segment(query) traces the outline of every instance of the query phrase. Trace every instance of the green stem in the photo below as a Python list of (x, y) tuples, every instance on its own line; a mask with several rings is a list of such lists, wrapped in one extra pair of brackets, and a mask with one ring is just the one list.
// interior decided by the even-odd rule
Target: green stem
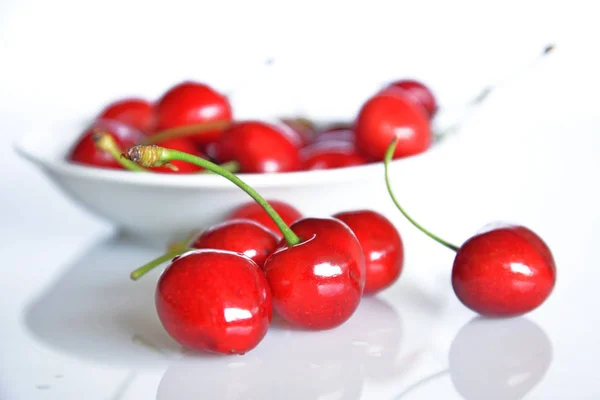
[[(123, 156), (123, 152), (111, 135), (103, 131), (95, 132), (92, 138), (97, 148), (108, 153), (122, 166), (126, 169), (135, 172), (154, 172), (143, 167)], [(220, 165), (222, 168), (234, 173), (239, 172), (239, 163), (235, 161), (230, 161)], [(203, 170), (197, 173), (200, 174), (211, 174), (214, 172), (207, 170)]]
[(392, 200), (398, 209), (404, 216), (410, 222), (417, 228), (424, 233), (439, 243), (450, 249), (454, 251), (458, 251), (459, 247), (452, 244), (431, 233), (419, 224), (411, 217), (407, 214), (399, 203), (394, 194), (392, 190), (391, 185), (389, 178), (389, 164), (392, 159), (393, 154), (397, 144), (398, 139), (396, 137), (391, 143), (386, 151), (384, 159), (385, 175), (385, 180), (388, 192)]
[(211, 171), (227, 179), (244, 191), (263, 208), (278, 227), (289, 246), (294, 246), (300, 243), (300, 239), (296, 235), (267, 201), (257, 192), (234, 174), (209, 161), (193, 155), (184, 152), (151, 145), (153, 146), (135, 146), (128, 150), (128, 157), (132, 160), (139, 163), (144, 166), (150, 166), (167, 164), (171, 161), (178, 160), (191, 163)]
[(217, 120), (215, 121), (209, 121), (201, 123), (181, 126), (168, 129), (157, 133), (147, 138), (144, 142), (144, 144), (154, 144), (159, 143), (165, 140), (192, 136), (206, 132), (226, 129), (232, 122), (225, 120)]
[(114, 139), (111, 135), (105, 132), (100, 131), (93, 134), (92, 138), (96, 147), (101, 150), (108, 153), (122, 166), (126, 169), (135, 172), (149, 172), (149, 170), (122, 156), (122, 151)]
[[(222, 169), (226, 170), (232, 173), (236, 173), (238, 172), (240, 167), (238, 162), (236, 161), (230, 161), (219, 165)], [(210, 170), (206, 169), (202, 171), (199, 173), (210, 174), (214, 174), (214, 172)]]
[(162, 255), (138, 268), (130, 273), (130, 277), (133, 281), (137, 280), (150, 271), (163, 263), (173, 259), (173, 258), (187, 252), (195, 249), (185, 247), (183, 248), (178, 248), (174, 250), (168, 252)]

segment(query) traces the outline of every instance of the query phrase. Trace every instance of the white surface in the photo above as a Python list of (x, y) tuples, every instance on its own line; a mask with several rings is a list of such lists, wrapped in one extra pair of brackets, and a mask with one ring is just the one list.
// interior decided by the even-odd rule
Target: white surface
[[(406, 268), (399, 285), (380, 296), (392, 309), (373, 301), (365, 303), (352, 329), (307, 335), (273, 329), (255, 352), (231, 359), (181, 357), (176, 346), (165, 337), (154, 316), (152, 298), (156, 274), (134, 284), (126, 280), (129, 270), (157, 253), (109, 238), (112, 230), (63, 197), (42, 174), (16, 156), (9, 145), (0, 147), (0, 249), (3, 277), (0, 284), (0, 399), (148, 399), (227, 398), (227, 393), (252, 393), (279, 398), (277, 390), (307, 398), (393, 399), (420, 379), (451, 369), (408, 392), (402, 399), (519, 398), (524, 392), (527, 399), (597, 399), (600, 393), (596, 382), (600, 349), (597, 345), (598, 304), (600, 218), (598, 189), (600, 118), (597, 108), (600, 63), (593, 52), (599, 31), (592, 11), (572, 2), (559, 6), (549, 2), (529, 2), (516, 8), (504, 3), (497, 11), (486, 5), (431, 1), (392, 5), (375, 2), (373, 8), (344, 6), (344, 18), (334, 14), (335, 6), (316, 8), (304, 3), (292, 12), (275, 18), (264, 12), (248, 19), (249, 10), (218, 1), (186, 11), (174, 0), (166, 11), (149, 5), (119, 2), (118, 12), (109, 2), (15, 1), (0, 2), (0, 134), (8, 143), (33, 127), (91, 114), (108, 98), (133, 92), (154, 94), (187, 75), (227, 84), (242, 64), (233, 59), (260, 60), (273, 49), (285, 56), (277, 76), (294, 83), (286, 97), (272, 97), (269, 92), (249, 90), (238, 101), (244, 115), (265, 114), (275, 102), (294, 110), (299, 102), (315, 114), (348, 116), (376, 83), (393, 75), (422, 71), (444, 101), (459, 102), (492, 77), (527, 58), (552, 36), (558, 48), (550, 60), (498, 92), (462, 131), (455, 158), (437, 170), (406, 178), (396, 192), (416, 218), (450, 240), (459, 242), (492, 220), (518, 221), (537, 231), (553, 249), (558, 269), (557, 288), (544, 306), (522, 319), (479, 324), (470, 322), (474, 315), (463, 308), (451, 294), (447, 278), (453, 256), (396, 218), (407, 247)], [(317, 64), (298, 45), (314, 46), (313, 57), (331, 55), (334, 38), (338, 47), (349, 50)], [(209, 32), (226, 45), (205, 44), (201, 51), (182, 54), (180, 49), (203, 43), (202, 35)], [(136, 333), (167, 353), (163, 356), (131, 340)], [(205, 53), (218, 50), (221, 63), (199, 63)], [(134, 24), (143, 33), (133, 39), (117, 41)], [(98, 62), (102, 52), (123, 63)], [(218, 16), (198, 21), (208, 7)], [(332, 26), (339, 35), (324, 35)]]

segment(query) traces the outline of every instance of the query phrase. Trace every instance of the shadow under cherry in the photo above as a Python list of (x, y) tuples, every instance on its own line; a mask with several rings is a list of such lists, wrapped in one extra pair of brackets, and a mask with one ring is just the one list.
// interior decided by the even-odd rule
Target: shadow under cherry
[(147, 366), (155, 362), (161, 362), (171, 354), (180, 352), (180, 346), (166, 334), (156, 314), (154, 302), (154, 289), (159, 275), (157, 271), (136, 282), (129, 280), (129, 272), (137, 266), (156, 256), (156, 252), (147, 248), (137, 247), (122, 237), (114, 236), (95, 244), (79, 259), (64, 269), (63, 274), (25, 308), (23, 319), (26, 326), (36, 338), (52, 348), (76, 357), (112, 365), (133, 366)]

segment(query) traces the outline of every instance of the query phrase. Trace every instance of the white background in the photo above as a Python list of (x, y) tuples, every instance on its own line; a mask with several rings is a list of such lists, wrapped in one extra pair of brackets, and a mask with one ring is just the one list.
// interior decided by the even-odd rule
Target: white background
[[(352, 117), (365, 98), (387, 80), (411, 75), (432, 86), (443, 107), (462, 103), (484, 86), (528, 65), (548, 42), (556, 43), (556, 51), (549, 58), (517, 75), (498, 91), (461, 132), (462, 152), (456, 165), (440, 165), (439, 174), (423, 177), (422, 187), (440, 196), (420, 196), (420, 186), (405, 188), (405, 203), (429, 206), (430, 213), (419, 217), (424, 225), (437, 227), (458, 241), (491, 220), (503, 219), (521, 222), (537, 230), (554, 250), (559, 270), (557, 289), (545, 306), (530, 315), (554, 343), (553, 361), (542, 383), (530, 392), (531, 398), (598, 398), (595, 382), (599, 352), (595, 332), (600, 325), (596, 310), (599, 256), (594, 250), (600, 237), (598, 184), (600, 135), (598, 29), (593, 2), (507, 1), (503, 2), (433, 1), (304, 2), (266, 1), (159, 2), (133, 1), (1, 0), (0, 5), (0, 139), (0, 252), (2, 256), (0, 350), (0, 399), (66, 398), (68, 393), (77, 398), (79, 387), (93, 387), (97, 398), (110, 398), (101, 391), (127, 376), (125, 370), (100, 369), (57, 354), (30, 338), (22, 322), (22, 311), (41, 290), (50, 286), (64, 266), (112, 228), (82, 211), (14, 153), (11, 143), (32, 128), (53, 122), (93, 116), (103, 104), (119, 96), (141, 95), (156, 99), (167, 87), (183, 79), (203, 80), (222, 90), (234, 89), (233, 104), (239, 118), (299, 112), (318, 117)], [(35, 388), (57, 364), (82, 378), (54, 392)], [(448, 345), (457, 329), (472, 317), (453, 300), (440, 342), (442, 348)], [(272, 68), (261, 67), (267, 57), (276, 60)]]

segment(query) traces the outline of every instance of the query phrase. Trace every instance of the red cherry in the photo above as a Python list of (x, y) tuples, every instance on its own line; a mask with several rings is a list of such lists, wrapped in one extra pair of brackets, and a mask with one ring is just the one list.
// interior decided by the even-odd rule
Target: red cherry
[[(265, 210), (253, 200), (234, 209), (226, 218), (227, 220), (244, 219), (252, 220), (270, 229), (278, 235), (280, 235), (280, 232), (277, 226)], [(280, 216), (287, 225), (291, 224), (302, 218), (302, 214), (294, 207), (282, 201), (274, 200), (268, 200), (268, 202)]]
[(404, 259), (404, 252), (402, 240), (395, 226), (384, 216), (374, 211), (368, 210), (359, 210), (338, 213), (332, 216), (346, 223), (356, 236), (362, 248), (365, 257), (366, 279), (364, 294), (372, 294), (391, 286), (398, 278), (402, 270)]
[[(168, 90), (158, 102), (156, 108), (158, 130), (163, 130), (183, 126), (218, 120), (227, 121), (232, 121), (232, 110), (227, 98), (207, 85), (200, 83), (187, 81), (179, 84)], [(191, 137), (199, 144), (205, 144), (216, 141), (221, 134), (220, 129), (199, 134)]]
[(135, 98), (126, 98), (114, 102), (106, 106), (97, 117), (97, 119), (105, 119), (116, 120), (131, 126), (143, 132), (151, 132), (154, 126), (154, 112), (153, 105), (149, 102), (143, 99)]
[(400, 212), (418, 229), (434, 240), (457, 253), (454, 262), (452, 272), (452, 284), (456, 295), (463, 304), (472, 310), (484, 316), (509, 317), (526, 313), (540, 306), (552, 292), (556, 279), (556, 266), (549, 248), (540, 237), (528, 228), (510, 225), (487, 229), (471, 238), (460, 247), (447, 242), (424, 228), (408, 215), (396, 198), (391, 188), (389, 176), (389, 165), (396, 143), (395, 139), (388, 148), (384, 159), (385, 179), (389, 195)]
[(311, 121), (301, 118), (297, 118), (295, 119), (282, 119), (281, 122), (297, 133), (300, 139), (300, 145), (305, 146), (313, 142), (316, 136), (316, 131), (314, 126)]
[(142, 141), (146, 137), (143, 133), (130, 126), (118, 121), (112, 120), (97, 120), (90, 125), (68, 153), (67, 159), (75, 163), (104, 168), (119, 169), (124, 169), (109, 153), (99, 150), (95, 145), (92, 136), (98, 132), (105, 132), (112, 136), (120, 148), (125, 150), (133, 146)]
[(302, 170), (315, 170), (339, 168), (365, 164), (369, 161), (356, 151), (354, 144), (347, 141), (332, 141), (322, 141), (316, 142), (309, 146), (301, 150), (300, 154), (302, 161)]
[(485, 316), (514, 316), (526, 313), (540, 306), (552, 292), (556, 278), (555, 264), (549, 249), (539, 236), (527, 228), (520, 226), (511, 226), (491, 230), (474, 236), (461, 246), (456, 255), (452, 272), (452, 285), (457, 296), (465, 306)]
[(277, 248), (279, 240), (278, 236), (273, 232), (257, 222), (245, 219), (230, 220), (216, 225), (201, 233), (190, 241), (189, 247), (200, 249), (216, 249), (227, 250), (242, 254), (253, 260), (258, 265), (262, 268), (267, 257)]
[[(203, 154), (198, 151), (194, 142), (188, 138), (173, 138), (156, 143), (157, 146), (180, 151), (206, 158)], [(156, 172), (173, 173), (195, 173), (203, 170), (203, 168), (187, 162), (176, 160), (169, 162), (173, 165), (178, 168), (176, 171), (164, 166), (156, 167), (152, 167), (152, 170)]]
[(249, 173), (271, 173), (293, 171), (300, 169), (300, 161), (297, 147), (293, 139), (286, 137), (285, 131), (266, 123), (254, 121), (235, 123), (221, 135), (217, 147), (217, 156), (220, 162), (237, 161), (240, 165), (240, 172)]
[(353, 125), (352, 123), (344, 122), (335, 122), (327, 125), (321, 130), (320, 131), (321, 134), (331, 132), (343, 130), (351, 130), (353, 129)]
[(390, 84), (389, 87), (393, 87), (405, 90), (411, 94), (415, 100), (425, 111), (430, 118), (433, 118), (437, 112), (438, 108), (436, 99), (432, 91), (425, 85), (419, 81), (406, 79), (397, 81)]
[(183, 346), (189, 349), (227, 354), (243, 354), (255, 348), (264, 337), (270, 324), (272, 316), (272, 308), (270, 291), (264, 276), (256, 264), (248, 258), (234, 252), (204, 249), (192, 251), (174, 259), (161, 276), (156, 289), (156, 308), (161, 322), (170, 336)]
[(334, 140), (335, 141), (346, 141), (351, 143), (355, 143), (355, 136), (354, 132), (350, 129), (336, 129), (332, 130), (328, 130), (323, 132), (316, 137), (315, 140), (317, 142)]
[(372, 160), (381, 161), (392, 139), (397, 138), (398, 144), (394, 153), (394, 158), (405, 157), (423, 152), (429, 148), (432, 138), (429, 122), (423, 110), (407, 95), (398, 90), (387, 90), (376, 95), (367, 101), (360, 111), (355, 126), (355, 130), (357, 147)]
[(338, 326), (350, 318), (358, 306), (362, 295), (365, 282), (365, 263), (363, 253), (356, 237), (344, 223), (332, 218), (306, 218), (293, 223), (290, 228), (303, 242), (291, 247), (285, 245), (266, 260), (264, 268), (266, 277), (272, 292), (274, 308), (282, 318), (292, 324), (313, 330), (328, 329)]

